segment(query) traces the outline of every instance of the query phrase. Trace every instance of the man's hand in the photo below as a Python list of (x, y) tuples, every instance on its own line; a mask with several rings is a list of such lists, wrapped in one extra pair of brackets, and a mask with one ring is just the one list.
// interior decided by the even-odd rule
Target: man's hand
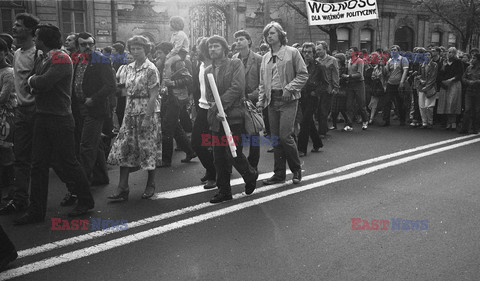
[(225, 113), (225, 117), (221, 115), (219, 114), (221, 113), (217, 113), (216, 117), (217, 119), (218, 120), (222, 122), (226, 120), (225, 118), (227, 117)]
[(90, 98), (86, 98), (86, 100), (84, 104), (84, 105), (89, 107), (93, 105), (93, 99), (89, 97)]
[(292, 99), (292, 95), (288, 90), (284, 90), (283, 92), (282, 99), (284, 101), (290, 101)]

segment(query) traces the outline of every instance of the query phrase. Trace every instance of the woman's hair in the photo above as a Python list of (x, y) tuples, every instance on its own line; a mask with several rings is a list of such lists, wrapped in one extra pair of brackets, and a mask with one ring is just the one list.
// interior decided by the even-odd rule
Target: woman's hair
[(283, 30), (282, 26), (277, 22), (273, 21), (268, 24), (267, 24), (263, 30), (263, 34), (265, 39), (265, 42), (267, 42), (268, 33), (271, 28), (275, 28), (278, 34), (278, 35), (281, 45), (286, 45), (287, 43), (287, 39), (286, 37), (287, 33)]
[(150, 42), (145, 36), (140, 35), (136, 35), (132, 37), (127, 41), (128, 50), (131, 51), (131, 46), (134, 45), (139, 45), (143, 47), (145, 52), (145, 55), (148, 55), (151, 47)]
[(178, 16), (174, 16), (170, 18), (170, 25), (174, 30), (179, 31), (184, 29), (184, 21), (182, 17)]
[(333, 56), (340, 61), (340, 64), (341, 66), (345, 66), (346, 59), (346, 55), (342, 53), (337, 53)]

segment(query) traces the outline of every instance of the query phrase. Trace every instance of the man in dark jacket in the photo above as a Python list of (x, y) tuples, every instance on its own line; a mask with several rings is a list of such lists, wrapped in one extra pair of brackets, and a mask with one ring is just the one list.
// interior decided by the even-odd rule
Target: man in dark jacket
[(243, 108), (243, 99), (245, 91), (245, 74), (242, 62), (238, 59), (231, 59), (227, 58), (228, 50), (228, 45), (225, 38), (215, 35), (208, 39), (209, 56), (212, 60), (212, 65), (205, 70), (205, 80), (208, 81), (208, 74), (213, 74), (220, 97), (233, 138), (235, 140), (237, 157), (232, 158), (228, 144), (224, 141), (216, 142), (216, 140), (226, 140), (226, 136), (221, 121), (226, 117), (220, 116), (213, 96), (210, 83), (207, 82), (207, 99), (211, 106), (208, 113), (208, 121), (213, 134), (212, 138), (214, 159), (217, 175), (216, 182), (220, 192), (210, 200), (210, 203), (218, 203), (232, 199), (230, 179), (232, 164), (237, 170), (243, 178), (246, 184), (245, 188), (245, 192), (248, 196), (255, 190), (258, 174), (249, 163), (242, 151), (241, 134), (244, 133)]
[[(79, 51), (78, 60), (73, 56), (74, 66), (74, 74), (72, 94), (72, 110), (76, 125), (75, 129), (76, 151), (80, 162), (88, 178), (91, 185), (109, 184), (105, 155), (101, 138), (102, 129), (106, 118), (111, 118), (108, 98), (116, 92), (115, 79), (109, 58), (98, 52), (94, 52), (95, 39), (90, 33), (82, 32), (76, 37), (76, 44)], [(61, 204), (62, 206), (72, 205), (75, 201), (75, 196), (70, 187), (68, 192)]]
[(302, 49), (303, 54), (309, 75), (309, 77), (305, 85), (302, 90), (300, 101), (300, 107), (302, 111), (303, 118), (301, 122), (298, 144), (299, 157), (306, 156), (309, 136), (312, 140), (313, 144), (312, 152), (318, 152), (323, 145), (318, 132), (313, 121), (313, 116), (319, 103), (319, 97), (328, 94), (329, 84), (326, 73), (326, 68), (315, 59), (315, 43), (307, 42), (303, 44)]
[[(71, 89), (73, 74), (72, 60), (65, 52), (60, 50), (61, 44), (61, 34), (57, 26), (49, 25), (38, 25), (35, 35), (35, 44), (44, 54), (36, 59), (32, 75), (28, 80), (28, 84), (31, 89), (36, 101), (36, 115), (34, 123), (34, 131), (32, 144), (31, 192), (30, 199), (31, 203), (25, 215), (15, 220), (14, 223), (18, 225), (27, 224), (43, 221), (46, 215), (48, 192), (49, 172), (52, 156), (58, 161), (58, 166), (62, 168), (63, 180), (74, 183), (76, 193), (78, 197), (78, 204), (68, 216), (79, 216), (84, 214), (94, 207), (94, 201), (89, 189), (89, 183), (85, 173), (75, 155), (74, 130), (74, 122), (71, 109)], [(58, 170), (56, 164), (53, 169)], [(60, 62), (55, 63), (56, 59)]]

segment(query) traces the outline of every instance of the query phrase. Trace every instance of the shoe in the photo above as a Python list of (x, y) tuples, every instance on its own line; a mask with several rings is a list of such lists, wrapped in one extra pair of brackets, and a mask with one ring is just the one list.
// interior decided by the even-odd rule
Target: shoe
[(299, 150), (299, 157), (305, 157), (306, 155), (306, 153), (304, 152), (300, 152)]
[(231, 194), (229, 195), (224, 195), (220, 193), (217, 193), (210, 201), (210, 203), (214, 204), (219, 203), (226, 201), (231, 200), (233, 199)]
[(245, 188), (245, 194), (247, 195), (251, 195), (254, 191), (256, 187), (256, 182), (258, 178), (259, 175), (257, 171), (255, 171), (255, 176), (253, 180), (252, 178), (252, 181), (246, 183)]
[(336, 130), (337, 128), (337, 126), (333, 125), (328, 128), (330, 130)]
[(447, 130), (451, 129), (451, 124), (447, 124), (445, 129)]
[(418, 126), (416, 123), (412, 122), (408, 125), (413, 128), (414, 128)]
[(42, 217), (36, 216), (28, 212), (22, 216), (21, 217), (16, 219), (13, 221), (14, 225), (24, 225), (42, 222), (44, 221), (44, 218)]
[(88, 204), (82, 204), (78, 203), (76, 207), (70, 212), (68, 214), (69, 217), (76, 217), (81, 216), (88, 213), (89, 211), (90, 210), (94, 208), (94, 203)]
[(186, 158), (181, 160), (182, 163), (190, 163), (192, 159), (197, 157), (197, 154), (194, 152), (193, 154), (189, 155), (186, 156)]
[(119, 193), (114, 194), (107, 197), (107, 199), (113, 200), (124, 201), (128, 201), (129, 191), (130, 190), (124, 190)]
[(371, 119), (368, 121), (368, 125), (372, 125), (374, 122), (375, 121)]
[(322, 147), (320, 147), (318, 148), (312, 148), (311, 152), (313, 153), (317, 153), (322, 151), (319, 149)]
[(208, 179), (207, 175), (205, 175), (200, 179), (202, 183), (204, 183), (208, 181)]
[(268, 153), (273, 153), (274, 152), (274, 148), (273, 147), (267, 150)]
[(71, 206), (75, 204), (77, 200), (77, 195), (73, 194), (69, 192), (67, 192), (65, 196), (60, 203), (61, 206)]
[(4, 271), (7, 267), (9, 263), (13, 262), (18, 256), (17, 251), (14, 249), (12, 249), (9, 253), (0, 258), (0, 272)]
[(353, 128), (347, 125), (347, 127), (346, 125), (343, 129), (344, 132), (349, 132), (353, 131)]
[(207, 180), (207, 181), (203, 188), (206, 189), (212, 189), (216, 187), (217, 185), (216, 186), (216, 181), (214, 180)]
[(363, 122), (362, 125), (362, 130), (367, 130), (368, 126), (368, 122)]
[(297, 171), (293, 173), (293, 177), (292, 182), (295, 184), (297, 184), (301, 182), (302, 178), (301, 169), (297, 170)]
[(141, 197), (143, 199), (148, 199), (152, 197), (155, 193), (155, 184), (151, 185), (146, 187), (144, 192)]
[(478, 130), (474, 130), (473, 129), (472, 134), (478, 134), (480, 132)]
[(277, 177), (273, 176), (270, 178), (262, 181), (263, 185), (271, 185), (279, 183), (284, 183), (285, 181), (285, 179), (281, 179)]
[(25, 209), (26, 208), (15, 203), (14, 202), (13, 200), (10, 200), (4, 207), (0, 208), (0, 215), (8, 215), (16, 213), (21, 211)]
[(158, 166), (156, 167), (159, 168), (164, 168), (171, 167), (171, 163), (167, 163), (162, 161), (162, 163)]

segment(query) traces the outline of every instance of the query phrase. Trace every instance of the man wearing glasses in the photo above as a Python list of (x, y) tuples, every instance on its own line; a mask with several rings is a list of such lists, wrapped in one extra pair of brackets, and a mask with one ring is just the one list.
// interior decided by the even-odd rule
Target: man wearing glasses
[[(115, 92), (115, 80), (112, 68), (109, 59), (99, 52), (94, 52), (95, 38), (89, 33), (83, 32), (78, 34), (76, 41), (76, 46), (80, 53), (80, 59), (74, 66), (74, 71), (72, 95), (72, 110), (75, 121), (75, 134), (76, 154), (84, 170), (91, 185), (100, 185), (109, 183), (105, 155), (101, 139), (101, 134), (104, 122), (110, 115), (108, 97)], [(68, 183), (67, 185), (69, 191), (61, 203), (62, 207), (72, 205), (76, 202), (76, 196)]]

